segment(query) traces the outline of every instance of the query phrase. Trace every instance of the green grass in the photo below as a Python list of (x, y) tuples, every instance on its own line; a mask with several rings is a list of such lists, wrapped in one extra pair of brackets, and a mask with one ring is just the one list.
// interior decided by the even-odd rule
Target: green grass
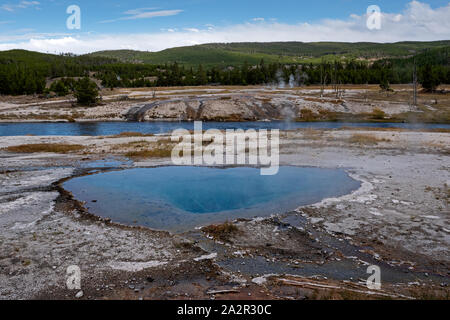
[(127, 50), (103, 51), (90, 54), (90, 56), (114, 58), (124, 62), (132, 62), (160, 64), (177, 62), (186, 66), (197, 66), (201, 64), (207, 67), (218, 66), (241, 65), (246, 61), (250, 64), (258, 64), (262, 58), (268, 63), (272, 62), (291, 63), (319, 63), (323, 58), (328, 61), (336, 59), (364, 58), (403, 57), (419, 53), (428, 49), (450, 47), (450, 41), (436, 41), (434, 42), (404, 42), (383, 44), (377, 43), (352, 43), (324, 42), (312, 43), (290, 42), (251, 43), (207, 44), (194, 46), (173, 48), (157, 52), (148, 52)]
[(252, 65), (258, 64), (263, 58), (268, 63), (276, 62), (285, 63), (318, 63), (323, 59), (327, 61), (357, 58), (369, 59), (374, 58), (403, 58), (419, 54), (427, 50), (437, 50), (450, 46), (450, 41), (436, 41), (432, 42), (404, 42), (383, 44), (379, 43), (351, 43), (329, 42), (304, 43), (300, 42), (240, 43), (219, 43), (173, 48), (157, 52), (125, 50), (101, 51), (85, 55), (73, 57), (18, 50), (0, 51), (0, 62), (17, 62), (39, 64), (44, 70), (54, 65), (69, 64), (77, 68), (89, 64), (100, 65), (119, 61), (124, 62), (154, 64), (159, 65), (176, 62), (189, 67), (196, 67), (200, 64), (207, 68), (214, 67), (238, 66), (246, 62)]
[(275, 55), (306, 57), (319, 57), (329, 55), (352, 55), (365, 57), (369, 58), (383, 56), (404, 56), (413, 54), (428, 49), (449, 46), (450, 41), (435, 41), (433, 42), (414, 42), (382, 43), (375, 43), (363, 42), (357, 43), (335, 42), (314, 42), (310, 43), (294, 42), (247, 43), (213, 44), (206, 44), (201, 46), (208, 48), (213, 48), (232, 51), (251, 53), (251, 54), (260, 53)]
[(221, 67), (242, 65), (245, 61), (253, 65), (259, 63), (263, 58), (266, 63), (278, 62), (287, 63), (293, 63), (297, 60), (293, 57), (281, 57), (274, 55), (259, 53), (254, 54), (210, 48), (199, 46), (193, 47), (184, 47), (169, 49), (159, 52), (151, 53), (153, 52), (125, 51), (106, 51), (93, 53), (92, 56), (100, 57), (115, 58), (123, 62), (132, 62), (161, 65), (166, 63), (170, 64), (175, 62), (190, 67), (196, 67), (200, 64), (207, 68), (217, 66)]
[[(25, 65), (33, 70), (39, 71), (41, 73), (46, 74), (53, 68), (65, 68), (77, 70), (75, 73), (79, 73), (85, 67), (89, 65), (95, 65), (97, 66), (117, 62), (117, 59), (99, 56), (91, 56), (87, 55), (81, 56), (70, 56), (47, 54), (24, 50), (14, 49), (16, 50), (0, 51), (0, 65), (2, 64), (6, 65), (10, 64)], [(75, 74), (77, 77), (79, 74)]]

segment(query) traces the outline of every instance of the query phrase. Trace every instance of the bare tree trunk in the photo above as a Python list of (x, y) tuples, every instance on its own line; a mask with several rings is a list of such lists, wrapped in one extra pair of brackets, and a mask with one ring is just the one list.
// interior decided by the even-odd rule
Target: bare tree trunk
[(369, 102), (368, 101), (368, 92), (369, 88), (368, 87), (368, 83), (366, 83), (366, 87), (364, 97), (365, 95), (365, 103)]
[(414, 63), (413, 80), (413, 106), (416, 107), (417, 107), (417, 71), (416, 62), (414, 59)]
[(320, 98), (323, 98), (324, 90), (324, 81), (325, 83), (324, 78), (325, 78), (324, 75), (323, 62), (321, 65), (321, 79), (320, 81), (321, 83)]
[(334, 68), (334, 87), (335, 95), (336, 99), (339, 99), (339, 82), (338, 78), (336, 62), (335, 61)]

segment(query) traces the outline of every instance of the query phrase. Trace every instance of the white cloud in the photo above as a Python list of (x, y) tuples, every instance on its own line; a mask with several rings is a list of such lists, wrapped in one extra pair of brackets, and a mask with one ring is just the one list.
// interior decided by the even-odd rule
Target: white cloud
[(37, 6), (40, 4), (38, 1), (22, 1), (16, 4), (5, 4), (1, 6), (0, 5), (0, 10), (4, 10), (6, 11), (13, 12), (17, 9), (24, 9), (28, 7)]
[(157, 8), (140, 8), (136, 9), (133, 9), (125, 11), (124, 14), (133, 15), (137, 15), (143, 12), (155, 10), (159, 9)]
[[(24, 28), (24, 29), (13, 30), (8, 34), (0, 34), (0, 48), (4, 43), (13, 42), (26, 42), (34, 40), (56, 39), (71, 36), (73, 35), (69, 33), (41, 33), (31, 32), (35, 30), (33, 29)], [(23, 34), (19, 33), (23, 32)]]
[(14, 7), (11, 5), (5, 4), (1, 6), (0, 5), (0, 10), (4, 10), (7, 11), (12, 12), (14, 11)]
[(29, 6), (33, 6), (41, 4), (37, 1), (21, 1), (18, 6), (18, 7), (25, 8)]
[(314, 42), (318, 41), (375, 42), (417, 41), (448, 40), (450, 35), (450, 3), (446, 6), (434, 9), (427, 4), (412, 0), (401, 13), (382, 13), (382, 30), (369, 30), (366, 26), (366, 15), (353, 15), (346, 20), (332, 19), (327, 19), (314, 23), (287, 24), (271, 21), (248, 23), (223, 27), (216, 27), (206, 26), (202, 29), (188, 30), (178, 30), (174, 28), (154, 33), (126, 34), (114, 34), (54, 37), (53, 39), (32, 37), (27, 40), (7, 41), (0, 39), (0, 50), (6, 50), (16, 48), (47, 52), (63, 52), (84, 53), (102, 50), (127, 49), (157, 51), (172, 47), (215, 42), (239, 42), (254, 41), (258, 42), (281, 41), (293, 41)]
[(101, 23), (109, 23), (124, 20), (128, 20), (145, 19), (159, 17), (178, 15), (180, 13), (184, 11), (182, 10), (165, 10), (153, 11), (157, 8), (141, 8), (137, 9), (134, 9), (123, 12), (126, 16), (117, 19), (107, 20), (101, 21)]
[(200, 33), (200, 30), (196, 28), (184, 28), (185, 31), (198, 33), (199, 31)]

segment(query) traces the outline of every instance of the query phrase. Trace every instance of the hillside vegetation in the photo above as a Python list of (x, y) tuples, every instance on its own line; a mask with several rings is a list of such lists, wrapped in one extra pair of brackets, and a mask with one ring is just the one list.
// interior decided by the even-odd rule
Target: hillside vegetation
[(262, 59), (269, 63), (275, 62), (284, 63), (319, 63), (324, 56), (326, 60), (339, 59), (373, 59), (406, 57), (421, 53), (425, 50), (446, 47), (450, 46), (450, 41), (436, 41), (434, 42), (402, 42), (389, 44), (371, 43), (352, 43), (324, 42), (312, 43), (290, 42), (251, 43), (207, 44), (194, 46), (173, 48), (157, 52), (148, 52), (128, 50), (104, 51), (93, 53), (89, 56), (114, 58), (124, 62), (135, 62), (156, 64), (175, 63), (183, 64), (188, 67), (201, 64), (207, 67), (221, 67), (231, 65), (241, 65), (245, 62), (256, 65)]
[(175, 48), (153, 53), (125, 50), (96, 52), (92, 54), (77, 56), (70, 54), (53, 55), (22, 50), (13, 50), (0, 52), (0, 94), (39, 94), (64, 96), (75, 92), (81, 78), (88, 77), (108, 88), (125, 87), (184, 86), (213, 84), (232, 85), (246, 85), (267, 84), (296, 86), (318, 84), (338, 86), (342, 84), (379, 84), (383, 90), (389, 90), (389, 84), (411, 83), (415, 64), (419, 81), (427, 90), (434, 91), (440, 83), (450, 83), (450, 41), (439, 41), (435, 42), (406, 42), (391, 44), (357, 43), (305, 43), (293, 42), (210, 44), (188, 47)]

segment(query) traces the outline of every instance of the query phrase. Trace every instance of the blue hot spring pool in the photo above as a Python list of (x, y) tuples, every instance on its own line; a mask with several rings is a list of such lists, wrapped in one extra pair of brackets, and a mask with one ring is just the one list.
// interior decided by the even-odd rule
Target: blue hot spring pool
[(85, 206), (91, 213), (112, 219), (112, 221), (130, 225), (139, 225), (157, 229), (181, 233), (197, 226), (240, 218), (262, 217), (293, 210), (302, 205), (315, 203), (325, 198), (347, 194), (360, 187), (360, 183), (349, 177), (344, 170), (286, 166), (280, 168), (279, 174), (272, 176), (260, 176), (260, 169), (245, 167), (231, 168), (183, 167), (168, 167), (142, 168), (105, 172), (74, 178), (65, 182), (63, 187), (72, 193), (76, 199), (86, 202)]

